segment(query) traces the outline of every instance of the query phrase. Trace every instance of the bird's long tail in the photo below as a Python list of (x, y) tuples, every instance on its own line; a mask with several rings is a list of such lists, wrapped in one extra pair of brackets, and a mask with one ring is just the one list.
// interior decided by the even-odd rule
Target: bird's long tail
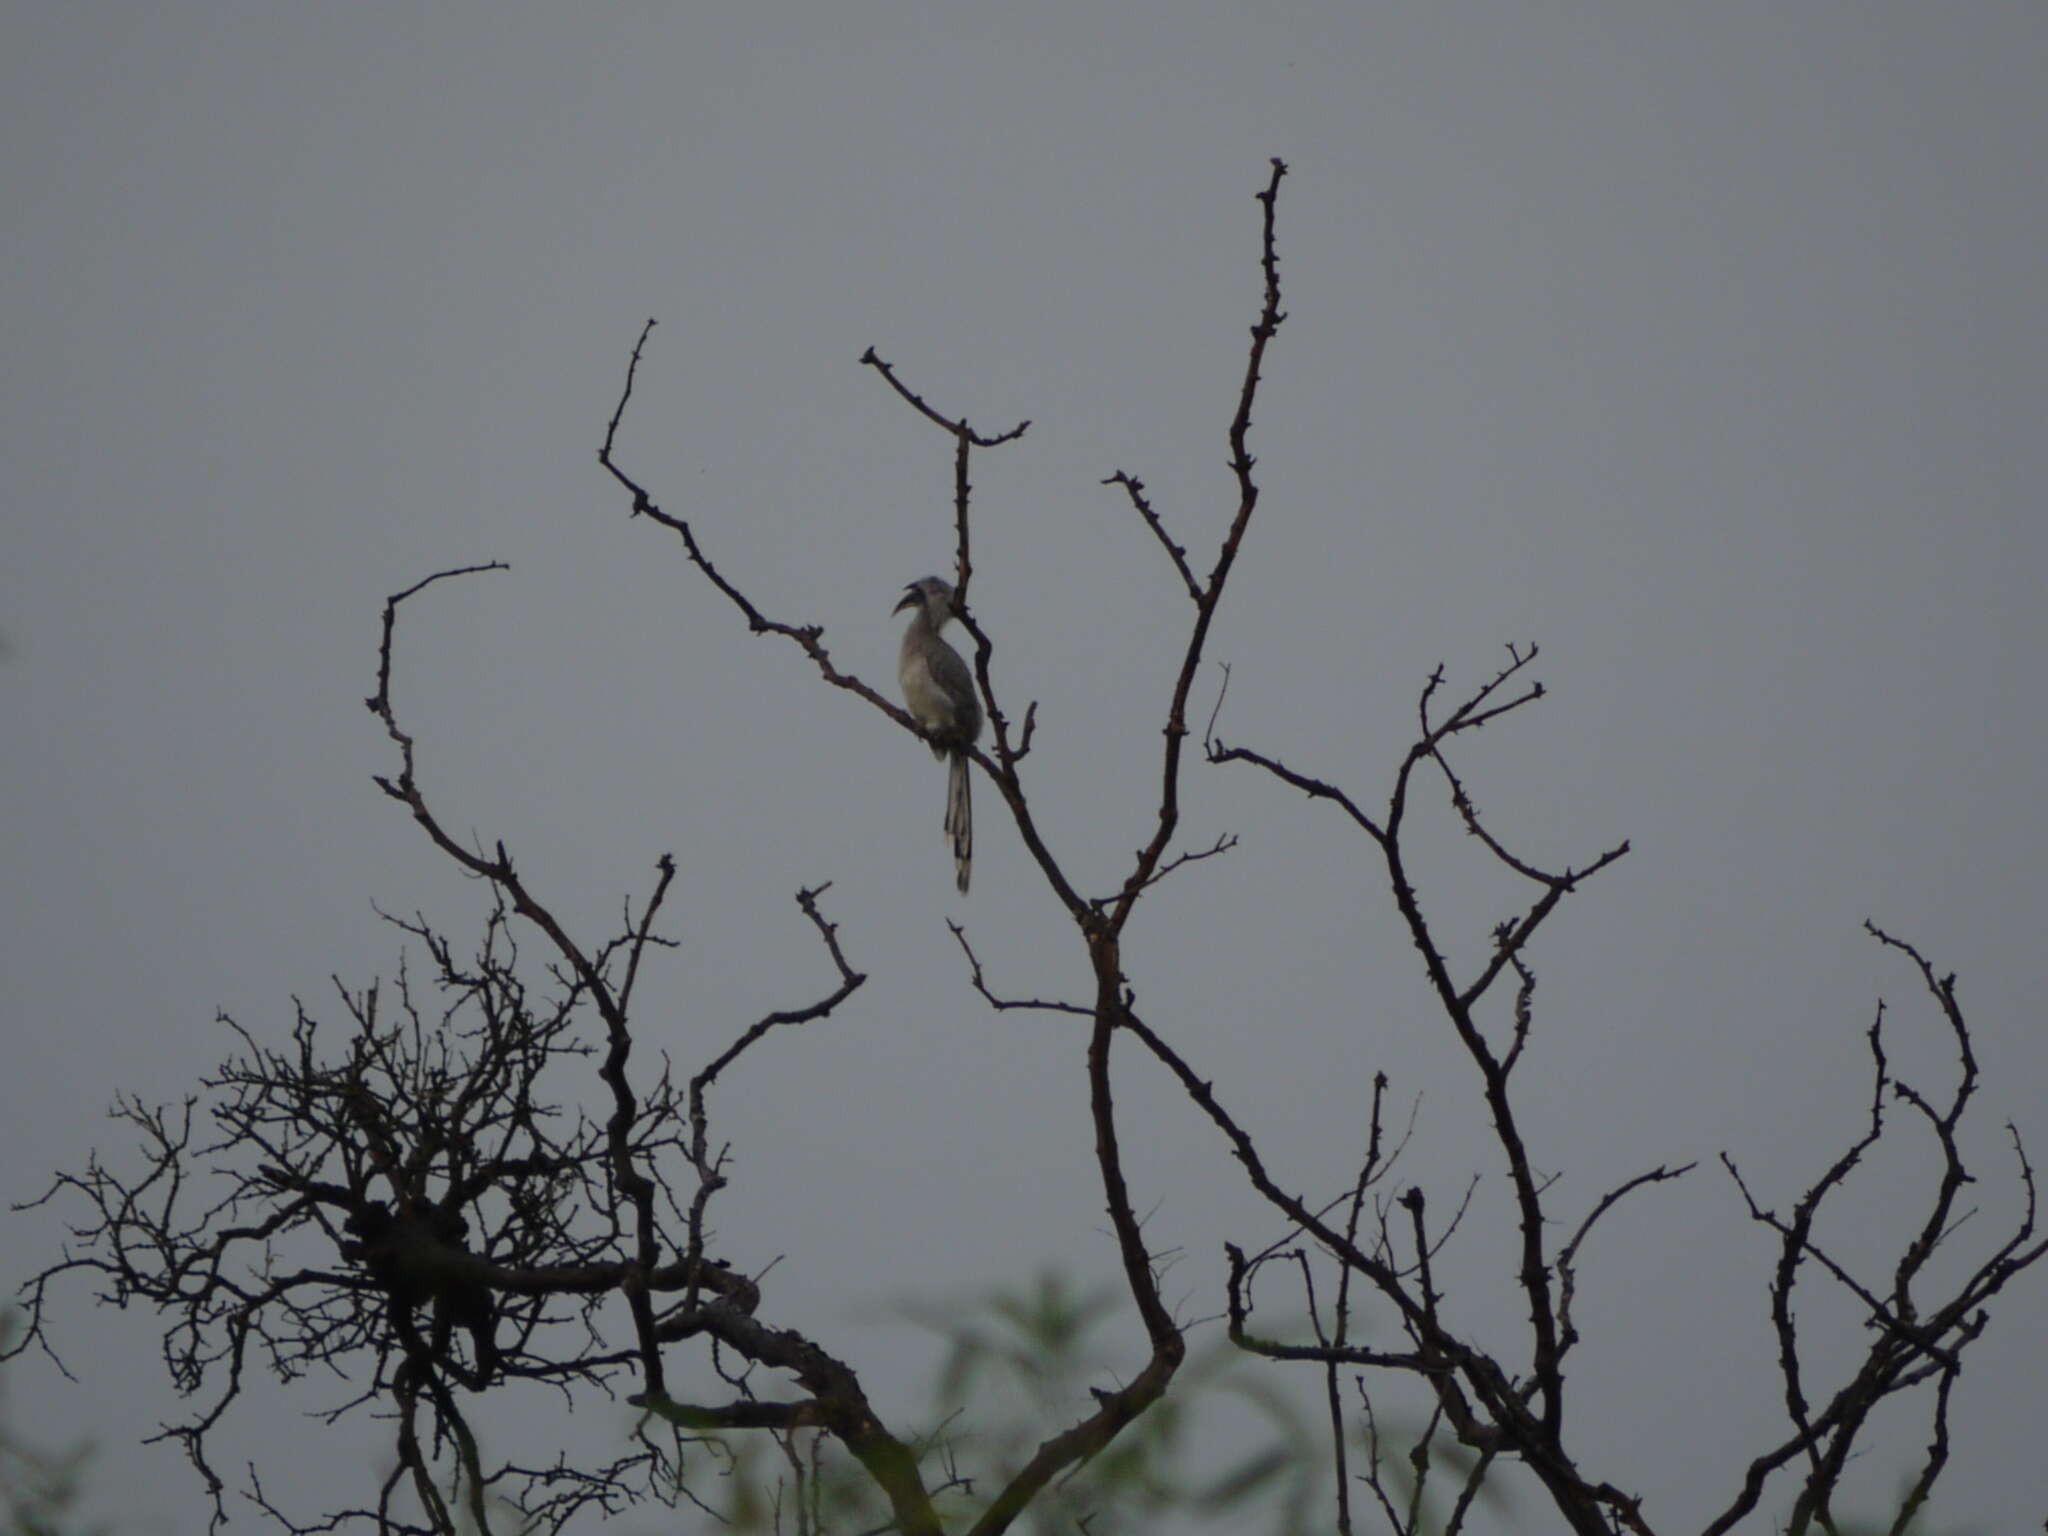
[(956, 752), (950, 755), (947, 803), (944, 829), (951, 841), (956, 865), (957, 889), (964, 894), (969, 888), (972, 853), (972, 821), (969, 759), (964, 753)]

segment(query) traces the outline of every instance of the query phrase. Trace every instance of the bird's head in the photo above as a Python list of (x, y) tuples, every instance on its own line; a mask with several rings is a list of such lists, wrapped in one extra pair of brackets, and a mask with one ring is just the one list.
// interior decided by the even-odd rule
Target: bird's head
[(893, 611), (899, 613), (909, 609), (923, 607), (929, 612), (942, 616), (950, 613), (953, 590), (951, 585), (938, 576), (926, 576), (910, 583)]

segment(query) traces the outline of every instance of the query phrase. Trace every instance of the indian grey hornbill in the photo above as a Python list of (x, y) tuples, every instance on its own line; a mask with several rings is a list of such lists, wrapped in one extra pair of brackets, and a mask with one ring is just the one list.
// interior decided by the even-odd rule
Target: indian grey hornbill
[(911, 717), (925, 730), (935, 756), (948, 759), (948, 786), (944, 829), (953, 846), (958, 890), (965, 894), (969, 887), (972, 850), (971, 802), (968, 753), (980, 735), (983, 715), (971, 672), (961, 655), (940, 637), (940, 631), (953, 617), (953, 587), (935, 575), (912, 582), (894, 611), (912, 610), (912, 617), (904, 635), (899, 656), (898, 679)]

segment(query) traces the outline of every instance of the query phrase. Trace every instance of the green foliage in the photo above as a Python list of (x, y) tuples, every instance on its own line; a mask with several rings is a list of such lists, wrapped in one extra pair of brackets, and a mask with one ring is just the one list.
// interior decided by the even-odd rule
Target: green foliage
[[(1170, 1514), (1183, 1524), (1226, 1522), (1232, 1531), (1313, 1529), (1328, 1456), (1323, 1430), (1303, 1415), (1298, 1401), (1246, 1370), (1244, 1358), (1219, 1336), (1207, 1348), (1194, 1348), (1167, 1396), (1121, 1434), (1094, 1460), (1054, 1483), (1024, 1517), (1027, 1529), (1050, 1536), (1086, 1531), (1091, 1536), (1153, 1530)], [(998, 1486), (1027, 1462), (1044, 1439), (1094, 1408), (1093, 1390), (1115, 1383), (1114, 1351), (1100, 1333), (1118, 1310), (1114, 1292), (1081, 1293), (1066, 1276), (1049, 1269), (1022, 1290), (996, 1293), (977, 1304), (904, 1309), (912, 1320), (941, 1334), (948, 1343), (938, 1383), (933, 1457), (974, 1488)], [(979, 1506), (969, 1490), (948, 1494), (969, 1514)]]
[[(18, 1438), (0, 1395), (0, 1531), (7, 1536), (55, 1536), (81, 1529), (75, 1522), (81, 1474), (91, 1455), (85, 1447), (57, 1454), (32, 1446)], [(0, 1316), (0, 1352), (11, 1342), (16, 1325), (10, 1316)]]

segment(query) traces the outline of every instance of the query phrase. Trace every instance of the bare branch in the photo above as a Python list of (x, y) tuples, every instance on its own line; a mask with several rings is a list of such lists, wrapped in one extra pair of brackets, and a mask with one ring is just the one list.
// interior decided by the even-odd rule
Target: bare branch
[(1053, 1012), (1093, 1018), (1093, 1008), (1068, 1002), (1036, 999), (1010, 999), (998, 997), (986, 985), (981, 962), (966, 938), (964, 929), (959, 923), (949, 920), (947, 925), (970, 965), (971, 983), (977, 992), (997, 1011), (1019, 1010)]
[(1027, 418), (1014, 428), (993, 436), (985, 436), (974, 432), (965, 418), (949, 418), (932, 407), (919, 395), (901, 382), (891, 365), (880, 358), (870, 346), (859, 360), (863, 365), (875, 368), (887, 381), (897, 394), (933, 423), (954, 436), (964, 439), (974, 447), (987, 448), (998, 446), (1021, 438), (1032, 424)]
[[(1808, 1470), (1793, 1505), (1790, 1529), (1799, 1532), (1815, 1522), (1829, 1529), (1831, 1499), (1872, 1412), (1881, 1401), (1934, 1381), (1934, 1440), (1907, 1499), (1914, 1510), (1924, 1504), (1946, 1460), (1946, 1415), (1963, 1354), (1989, 1323), (1983, 1303), (2048, 1253), (2048, 1243), (2033, 1241), (2034, 1200), (2031, 1168), (2020, 1154), (2026, 1211), (2015, 1231), (1972, 1267), (1942, 1300), (1928, 1301), (1913, 1293), (1931, 1256), (1955, 1229), (1951, 1216), (1956, 1193), (1971, 1179), (1955, 1137), (1975, 1082), (1976, 1066), (1967, 1025), (1955, 1000), (1953, 977), (1939, 978), (1918, 950), (1866, 924), (1874, 938), (1912, 958), (1956, 1043), (1963, 1073), (1945, 1111), (1892, 1078), (1883, 1045), (1884, 1009), (1881, 1004), (1867, 1036), (1875, 1069), (1869, 1126), (1805, 1191), (1788, 1220), (1759, 1205), (1726, 1152), (1721, 1156), (1753, 1220), (1778, 1234), (1779, 1256), (1771, 1287), (1771, 1308), (1792, 1435), (1751, 1462), (1732, 1501), (1707, 1528), (1707, 1536), (1729, 1531), (1755, 1508), (1771, 1475), (1798, 1457)], [(1918, 1230), (1903, 1247), (1888, 1303), (1825, 1253), (1811, 1235), (1823, 1202), (1846, 1181), (1887, 1129), (1883, 1111), (1887, 1092), (1912, 1104), (1933, 1129), (1941, 1151), (1942, 1173)], [(1792, 1300), (1799, 1267), (1810, 1256), (1863, 1303), (1877, 1329), (1861, 1362), (1817, 1411), (1809, 1404)]]
[(1191, 599), (1199, 606), (1206, 595), (1187, 563), (1185, 548), (1168, 535), (1159, 516), (1145, 495), (1143, 481), (1118, 469), (1101, 483), (1122, 486), (1135, 509), (1157, 537), (1177, 570)]
[(1110, 932), (1120, 934), (1140, 893), (1144, 890), (1178, 827), (1182, 744), (1189, 732), (1186, 717), (1187, 701), (1212, 622), (1259, 497), (1247, 441), (1265, 353), (1283, 320), (1275, 230), (1278, 190), (1288, 168), (1277, 156), (1271, 161), (1272, 175), (1265, 189), (1257, 195), (1264, 211), (1260, 256), (1264, 282), (1264, 303), (1251, 332), (1252, 339), (1236, 411), (1228, 431), (1232, 471), (1238, 485), (1239, 505), (1217, 553), (1216, 562), (1196, 604), (1196, 615), (1171, 697), (1165, 729), (1160, 802), (1154, 835), (1141, 851), (1107, 920)]
[(1578, 1331), (1570, 1315), (1576, 1288), (1576, 1259), (1578, 1251), (1595, 1224), (1611, 1209), (1630, 1193), (1647, 1185), (1680, 1178), (1697, 1166), (1696, 1162), (1689, 1162), (1676, 1168), (1658, 1167), (1633, 1177), (1606, 1194), (1586, 1216), (1567, 1243), (1559, 1250), (1555, 1263), (1560, 1278), (1559, 1323), (1560, 1332), (1559, 1355), (1561, 1359), (1578, 1339)]

